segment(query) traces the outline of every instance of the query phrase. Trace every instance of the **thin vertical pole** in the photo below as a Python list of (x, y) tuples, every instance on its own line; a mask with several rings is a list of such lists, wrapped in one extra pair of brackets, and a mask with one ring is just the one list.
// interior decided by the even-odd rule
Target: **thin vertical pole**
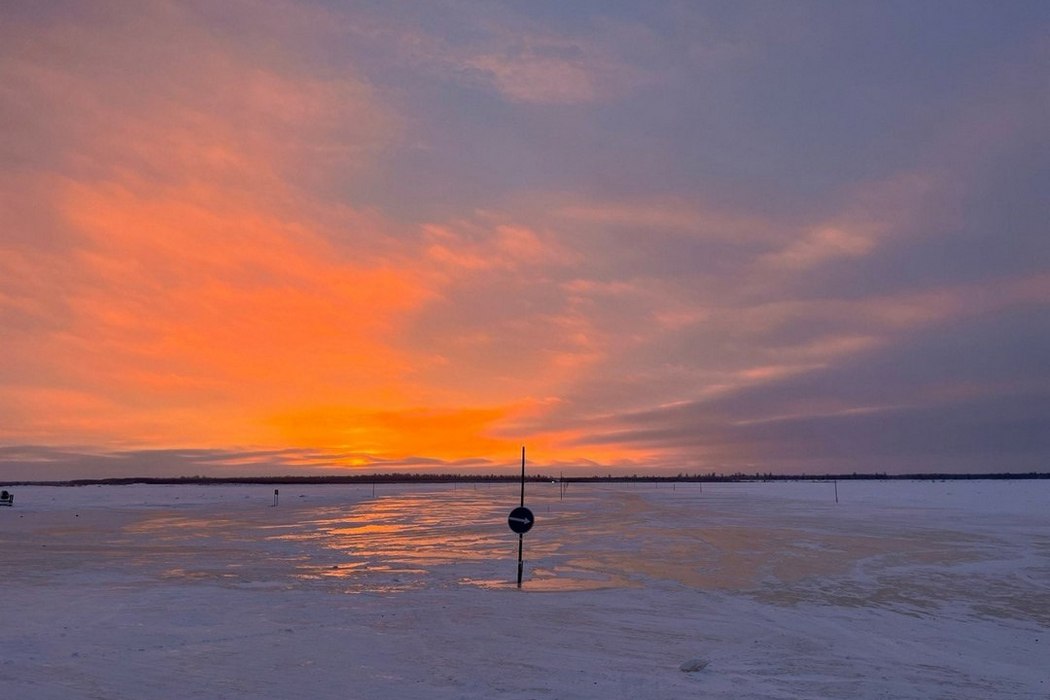
[(835, 498), (835, 502), (838, 503), (839, 501), (838, 497), (837, 484), (837, 479), (834, 483)]
[(517, 588), (522, 588), (523, 564), (523, 534), (519, 534), (518, 558), (517, 579)]
[[(519, 533), (518, 559), (517, 578), (517, 588), (521, 588), (522, 584), (523, 568), (523, 533)], [(521, 479), (520, 506), (524, 507), (525, 477), (525, 447), (523, 444), (521, 456)]]
[(524, 507), (525, 479), (525, 446), (522, 446), (521, 459), (521, 485), (520, 502), (520, 506)]

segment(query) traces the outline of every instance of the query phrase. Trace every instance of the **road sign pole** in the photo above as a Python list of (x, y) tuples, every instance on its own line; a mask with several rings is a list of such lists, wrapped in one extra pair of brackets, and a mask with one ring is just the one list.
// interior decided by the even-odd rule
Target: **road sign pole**
[[(523, 568), (523, 533), (519, 533), (518, 561), (517, 574), (517, 588), (521, 588), (522, 584)], [(523, 444), (521, 455), (521, 477), (520, 500), (520, 507), (524, 507), (525, 477), (525, 447)]]
[(521, 478), (520, 501), (520, 506), (524, 506), (525, 478), (525, 447), (523, 444), (522, 448), (521, 459)]
[(519, 534), (518, 560), (517, 575), (517, 588), (522, 588), (523, 564), (523, 534)]
[(524, 506), (525, 468), (525, 449), (523, 445), (522, 450), (522, 466), (521, 489), (520, 506), (513, 509), (508, 516), (508, 524), (511, 530), (519, 535), (518, 551), (517, 588), (522, 588), (523, 566), (523, 535), (531, 529), (535, 520), (533, 513)]

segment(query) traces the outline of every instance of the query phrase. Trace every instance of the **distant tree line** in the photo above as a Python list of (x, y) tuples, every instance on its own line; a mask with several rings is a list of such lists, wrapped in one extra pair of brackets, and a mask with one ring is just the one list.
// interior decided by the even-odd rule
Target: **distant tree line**
[[(26, 481), (6, 482), (8, 486), (31, 485), (74, 486), (109, 485), (196, 485), (253, 484), (257, 485), (362, 484), (498, 483), (519, 483), (521, 475), (493, 474), (426, 474), (405, 472), (399, 473), (337, 475), (302, 475), (235, 477), (184, 476), (178, 477), (128, 477), (50, 481)], [(1006, 473), (973, 473), (961, 474), (927, 473), (890, 475), (885, 473), (811, 474), (735, 473), (726, 475), (712, 472), (707, 474), (649, 475), (630, 475), (554, 476), (542, 474), (526, 475), (525, 480), (532, 483), (559, 481), (569, 483), (730, 483), (800, 481), (895, 480), (942, 481), (951, 480), (994, 480), (1049, 479), (1050, 472)]]

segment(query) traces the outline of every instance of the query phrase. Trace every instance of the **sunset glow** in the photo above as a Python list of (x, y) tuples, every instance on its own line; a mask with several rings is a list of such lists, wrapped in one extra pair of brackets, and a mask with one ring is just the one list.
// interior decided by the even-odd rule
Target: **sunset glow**
[(136, 2), (13, 3), (0, 11), (0, 320), (0, 474), (22, 479), (77, 476), (278, 473), (359, 469), (500, 470), (527, 444), (539, 467), (584, 472), (1045, 470), (1050, 399), (1050, 261), (1046, 189), (1046, 4), (885, 6), (637, 4), (399, 4), (365, 9), (323, 2), (213, 4), (186, 0)]

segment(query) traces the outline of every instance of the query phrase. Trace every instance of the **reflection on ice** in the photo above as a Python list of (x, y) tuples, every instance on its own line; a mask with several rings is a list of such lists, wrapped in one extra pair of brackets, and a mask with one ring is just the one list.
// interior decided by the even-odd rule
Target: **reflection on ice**
[(387, 591), (418, 587), (424, 584), (452, 585), (462, 577), (462, 568), (466, 566), (483, 569), (507, 558), (516, 541), (505, 527), (505, 505), (484, 491), (461, 490), (438, 492), (411, 492), (360, 503), (338, 514), (328, 510), (302, 522), (300, 531), (273, 536), (278, 540), (321, 547), (338, 555), (338, 563), (330, 565), (310, 562), (299, 567), (299, 577), (306, 579), (344, 579), (347, 590)]
[[(534, 485), (526, 497), (538, 523), (525, 537), (525, 591), (573, 591), (657, 584), (697, 590), (740, 592), (776, 605), (817, 604), (884, 607), (922, 616), (950, 598), (983, 615), (1050, 621), (1050, 593), (1033, 582), (1045, 579), (1049, 537), (1041, 503), (1025, 503), (1029, 489), (1012, 491), (1010, 497), (982, 497), (981, 490), (1008, 486), (974, 484), (967, 488), (914, 484), (854, 484), (840, 488), (840, 504), (818, 484), (744, 484), (670, 489), (647, 485), (573, 485), (561, 499), (557, 486)], [(223, 507), (181, 504), (120, 511), (121, 527), (99, 531), (93, 510), (56, 519), (47, 549), (23, 553), (28, 562), (105, 568), (122, 562), (165, 580), (182, 578), (228, 586), (320, 587), (339, 592), (393, 592), (420, 588), (465, 587), (501, 588), (514, 584), (517, 538), (506, 525), (506, 515), (518, 503), (516, 490), (498, 487), (462, 488), (394, 487), (374, 499), (359, 491), (317, 488), (282, 507), (263, 507), (235, 493)], [(38, 569), (27, 565), (24, 577)]]

